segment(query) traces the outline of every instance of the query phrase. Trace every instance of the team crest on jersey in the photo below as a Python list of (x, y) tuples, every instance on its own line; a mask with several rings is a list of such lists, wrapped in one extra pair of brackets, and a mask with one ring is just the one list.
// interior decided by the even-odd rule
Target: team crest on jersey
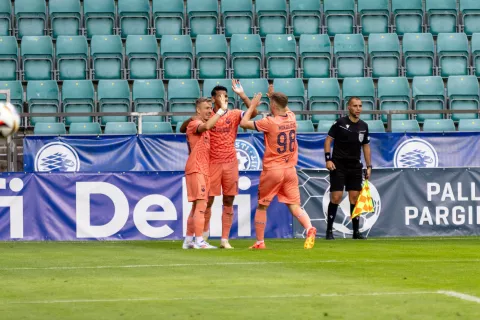
[(225, 122), (227, 123), (225, 124), (231, 124), (231, 120), (229, 119), (228, 118)]
[(235, 145), (238, 162), (238, 167), (240, 171), (253, 170), (261, 170), (261, 160), (258, 152), (252, 144), (244, 140), (238, 139), (235, 141)]

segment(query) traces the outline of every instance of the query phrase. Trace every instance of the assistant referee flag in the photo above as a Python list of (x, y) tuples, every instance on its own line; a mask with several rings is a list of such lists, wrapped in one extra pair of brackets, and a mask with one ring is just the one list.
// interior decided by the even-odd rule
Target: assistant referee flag
[(351, 219), (361, 215), (363, 213), (367, 213), (374, 212), (373, 203), (369, 186), (369, 184), (368, 180), (365, 180), (361, 191), (359, 196), (355, 207), (353, 212), (351, 216)]

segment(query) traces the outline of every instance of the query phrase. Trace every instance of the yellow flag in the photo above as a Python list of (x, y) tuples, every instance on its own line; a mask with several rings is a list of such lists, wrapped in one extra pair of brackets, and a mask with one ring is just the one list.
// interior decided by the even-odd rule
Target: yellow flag
[(354, 210), (352, 216), (351, 214), (351, 219), (361, 215), (363, 213), (367, 213), (374, 212), (374, 210), (373, 203), (369, 186), (368, 180), (365, 180), (363, 187), (361, 191)]

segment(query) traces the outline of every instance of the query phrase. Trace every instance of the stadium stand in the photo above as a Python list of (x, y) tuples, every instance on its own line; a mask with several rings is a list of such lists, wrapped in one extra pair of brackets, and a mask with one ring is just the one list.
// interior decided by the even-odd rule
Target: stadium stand
[(105, 127), (105, 134), (111, 134), (118, 135), (116, 134), (129, 135), (136, 134), (137, 132), (136, 126), (135, 123), (131, 122), (108, 122)]
[(51, 34), (53, 38), (57, 38), (59, 36), (75, 36), (80, 35), (81, 29), (81, 5), (80, 0), (49, 0), (48, 4), (49, 12), (50, 25), (51, 29)]
[(300, 120), (298, 121), (297, 122), (297, 132), (302, 133), (311, 133), (315, 132), (315, 130), (313, 124), (311, 120)]
[(426, 119), (423, 126), (423, 131), (432, 132), (448, 132), (455, 131), (455, 127), (454, 123), (452, 119)]
[(284, 34), (280, 35), (268, 34), (265, 40), (265, 56), (267, 72), (267, 78), (293, 78), (296, 76), (297, 66), (296, 41), (293, 35)]
[(193, 47), (191, 38), (187, 35), (163, 35), (160, 45), (163, 69), (163, 78), (166, 79), (191, 78), (193, 74), (194, 63), (193, 56)]
[(142, 124), (143, 132), (145, 134), (154, 134), (169, 133), (173, 133), (173, 131), (172, 126), (170, 122), (146, 122)]
[(118, 17), (120, 32), (122, 38), (126, 38), (130, 35), (145, 35), (149, 34), (150, 30), (150, 11), (149, 0), (118, 0)]
[(11, 17), (12, 9), (12, 5), (11, 1), (6, 0), (8, 1), (0, 1), (0, 36), (7, 36), (11, 35), (12, 29), (12, 15)]
[[(291, 79), (275, 79), (273, 83), (274, 87), (276, 91), (284, 93), (288, 96), (288, 106), (290, 110), (294, 111), (301, 111), (306, 110), (305, 91), (304, 85), (302, 79), (296, 78)], [(302, 114), (297, 114), (296, 117), (297, 120), (302, 120), (303, 118)]]
[[(411, 96), (409, 84), (407, 78), (401, 77), (384, 77), (379, 79), (378, 84), (378, 88), (377, 95), (379, 103), (379, 110), (409, 110), (410, 106)], [(393, 120), (408, 120), (408, 114), (396, 114), (391, 116)], [(382, 114), (382, 120), (387, 123), (387, 116)]]
[[(473, 110), (477, 111), (480, 107), (479, 86), (478, 79), (474, 76), (452, 76), (448, 78), (447, 88), (447, 92), (450, 110)], [(455, 121), (462, 119), (473, 119), (478, 118), (478, 113), (466, 114), (468, 113), (459, 114), (453, 113), (451, 118)]]
[[(415, 77), (413, 80), (412, 85), (414, 104), (414, 108), (417, 110), (444, 110), (445, 106), (445, 95), (443, 81), (441, 77), (435, 76), (430, 77)], [(440, 119), (444, 118), (444, 115), (439, 113), (435, 114), (429, 114), (417, 113), (417, 119), (421, 124), (427, 119)]]
[(418, 122), (416, 121), (418, 120), (392, 120), (392, 132), (418, 132), (420, 131), (420, 127)]
[(228, 51), (226, 39), (224, 35), (199, 35), (196, 40), (196, 62), (198, 70), (198, 79), (226, 78), (228, 73), (227, 69), (228, 65)]
[(186, 0), (186, 10), (188, 18), (189, 33), (193, 39), (194, 38), (201, 34), (216, 34), (218, 27), (218, 0)]
[[(36, 81), (33, 80), (28, 82), (26, 92), (28, 107), (28, 112), (33, 113), (55, 113), (59, 112), (60, 108), (59, 89), (56, 80)], [(58, 122), (58, 118), (49, 116), (47, 117), (31, 117), (29, 122), (33, 125), (39, 122), (45, 122), (49, 123)]]
[[(130, 94), (129, 85), (126, 80), (100, 80), (98, 84), (98, 110), (101, 112), (130, 112)], [(127, 116), (105, 116), (101, 118), (101, 124), (104, 125), (110, 122), (127, 122)], [(110, 129), (114, 130), (113, 127)]]
[[(170, 111), (175, 112), (189, 112), (194, 115), (195, 111), (195, 100), (200, 97), (200, 87), (198, 81), (193, 79), (186, 79), (184, 80), (170, 80), (168, 84), (168, 97), (169, 101)], [(192, 116), (171, 116), (171, 123), (183, 122)]]
[(59, 135), (66, 134), (66, 130), (65, 125), (64, 123), (46, 123), (40, 122), (35, 124), (34, 129), (34, 134), (37, 135)]
[(92, 37), (91, 44), (91, 60), (92, 64), (91, 67), (92, 79), (122, 79), (125, 67), (124, 56), (123, 51), (124, 53), (123, 45), (120, 36), (116, 35), (96, 35)]
[(381, 33), (376, 34), (370, 34), (368, 40), (369, 62), (369, 75), (374, 78), (385, 77), (397, 77), (401, 74), (400, 47), (400, 43), (397, 34)]
[(15, 31), (18, 38), (22, 38), (24, 36), (41, 36), (46, 34), (47, 28), (46, 9), (46, 5), (45, 0), (15, 0), (14, 5), (16, 27)]
[[(165, 88), (162, 81), (154, 79), (155, 80), (138, 80), (134, 81), (132, 90), (133, 110), (136, 112), (161, 112), (166, 111)], [(166, 117), (159, 116), (142, 116), (143, 125), (147, 122), (164, 122)]]
[(365, 74), (366, 63), (365, 50), (365, 44), (363, 36), (359, 34), (346, 35), (340, 34), (336, 34), (334, 40), (334, 52), (336, 64), (335, 65), (336, 74), (338, 78), (355, 77), (363, 77)]
[(383, 133), (385, 132), (385, 128), (383, 122), (380, 120), (366, 120), (366, 122), (368, 125), (369, 133)]
[[(338, 111), (341, 109), (340, 105), (341, 101), (340, 94), (340, 87), (337, 79), (333, 78), (329, 78), (325, 79), (309, 79), (307, 92), (309, 103), (309, 109), (313, 111)], [(331, 127), (331, 122), (337, 119), (339, 115), (332, 114), (324, 115), (316, 114), (312, 116), (312, 120), (314, 123), (318, 123), (322, 121), (328, 121)]]
[(127, 61), (127, 79), (154, 79), (158, 78), (159, 66), (158, 44), (154, 35), (129, 35), (126, 40), (125, 52)]
[(437, 42), (437, 51), (439, 75), (443, 77), (447, 77), (457, 75), (468, 75), (469, 71), (469, 64), (470, 58), (469, 54), (468, 41), (466, 34), (462, 33), (443, 33), (438, 35)]
[(426, 12), (428, 21), (427, 25), (428, 27), (428, 31), (434, 35), (438, 35), (440, 33), (453, 33), (457, 31), (457, 0), (426, 0)]
[(153, 34), (158, 38), (162, 38), (163, 35), (183, 35), (185, 26), (185, 21), (183, 12), (184, 8), (183, 4), (183, 0), (152, 0), (152, 9), (154, 24), (154, 29)]
[(89, 39), (96, 35), (113, 35), (116, 27), (115, 3), (114, 0), (83, 0), (84, 18), (84, 25), (86, 30), (86, 34)]
[(100, 124), (96, 122), (91, 122), (93, 123), (71, 123), (70, 127), (69, 128), (69, 134), (74, 135), (90, 135), (92, 134), (97, 135), (102, 133), (101, 129)]
[(225, 36), (229, 38), (236, 34), (252, 34), (254, 27), (254, 20), (253, 7), (252, 0), (236, 0), (234, 1), (221, 1), (221, 8), (222, 18), (223, 32)]
[(89, 70), (88, 67), (88, 48), (87, 39), (83, 36), (58, 36), (56, 43), (56, 69), (57, 79), (62, 80), (83, 80), (87, 79)]
[(434, 74), (435, 61), (434, 46), (434, 40), (432, 34), (428, 33), (419, 33), (417, 34), (409, 33), (404, 35), (403, 40), (403, 46), (404, 74), (410, 78), (417, 76), (433, 76)]
[(289, 12), (291, 21), (290, 23), (293, 34), (297, 37), (306, 34), (320, 34), (322, 30), (321, 25), (321, 9), (320, 2), (316, 0), (290, 0)]
[(324, 27), (326, 32), (323, 32), (330, 36), (334, 36), (337, 34), (350, 34), (354, 33), (355, 23), (355, 4), (354, 0), (324, 0), (324, 15), (325, 25)]
[(257, 17), (257, 27), (258, 33), (261, 37), (265, 37), (269, 34), (285, 34), (288, 30), (287, 26), (288, 22), (287, 17), (287, 5), (286, 0), (255, 0), (255, 6)]
[[(61, 91), (62, 95), (63, 111), (66, 113), (82, 113), (80, 112), (90, 113), (95, 111), (95, 96), (93, 83), (89, 80), (67, 80), (63, 82)], [(93, 121), (93, 116), (85, 116), (83, 117), (66, 117), (65, 120), (66, 125), (70, 125), (77, 122), (82, 123), (88, 123)]]
[(331, 74), (332, 66), (331, 43), (328, 35), (319, 34), (309, 35), (304, 34), (300, 36), (299, 44), (300, 62), (300, 71), (303, 79), (316, 78), (328, 78)]
[(261, 39), (259, 35), (241, 34), (234, 34), (231, 38), (230, 48), (231, 56), (230, 54), (231, 68), (233, 72), (233, 78), (260, 78), (263, 72), (262, 45)]
[(51, 37), (47, 36), (23, 36), (21, 43), (21, 52), (23, 76), (21, 77), (25, 80), (53, 80), (54, 75), (53, 68), (54, 64), (53, 45)]
[(459, 6), (460, 10), (463, 20), (463, 24), (460, 29), (469, 36), (475, 33), (480, 33), (480, 2), (476, 0), (460, 0)]
[(389, 0), (358, 0), (358, 6), (357, 10), (359, 15), (360, 23), (359, 29), (361, 30), (361, 34), (366, 36), (372, 33), (388, 33), (390, 28), (390, 24), (389, 23), (390, 19)]
[[(0, 84), (0, 89), (3, 90), (10, 90), (10, 101), (13, 106), (15, 106), (16, 110), (20, 113), (23, 112), (23, 105), (25, 101), (24, 98), (24, 91), (22, 83), (19, 81), (1, 81)], [(0, 97), (2, 97), (2, 99), (6, 99), (5, 94), (0, 94)]]
[(461, 119), (459, 120), (458, 129), (460, 131), (466, 132), (470, 131), (474, 131), (479, 132), (480, 130), (480, 122), (477, 118), (477, 120), (471, 119)]
[(422, 33), (424, 26), (424, 10), (422, 0), (392, 0), (393, 25), (395, 33), (401, 36), (407, 33)]
[(18, 54), (18, 47), (16, 38), (13, 36), (6, 36), (4, 37), (0, 37), (0, 80), (15, 80), (19, 78), (18, 74), (20, 69), (19, 70), (20, 60)]

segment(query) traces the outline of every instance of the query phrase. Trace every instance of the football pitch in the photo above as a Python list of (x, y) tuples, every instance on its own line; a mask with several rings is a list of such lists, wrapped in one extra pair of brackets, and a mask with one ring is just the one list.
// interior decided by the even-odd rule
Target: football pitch
[[(253, 240), (232, 240), (233, 250), (182, 250), (180, 241), (82, 242), (34, 242), (0, 242), (0, 319), (356, 319), (479, 319), (480, 312), (480, 237), (464, 238), (370, 239), (366, 241), (339, 239), (329, 242), (318, 239), (314, 250), (303, 250), (303, 240), (267, 240), (268, 251), (252, 251), (247, 249)], [(219, 241), (211, 240), (214, 245)]]

